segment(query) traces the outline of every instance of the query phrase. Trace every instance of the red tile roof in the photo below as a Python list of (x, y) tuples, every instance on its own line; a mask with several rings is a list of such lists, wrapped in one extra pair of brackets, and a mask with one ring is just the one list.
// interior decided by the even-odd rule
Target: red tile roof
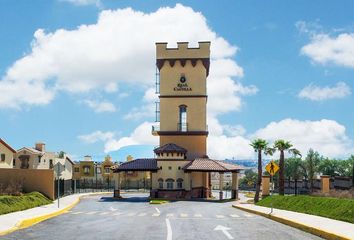
[(2, 139), (0, 137), (0, 143), (1, 143), (11, 151), (14, 153), (16, 153), (16, 150), (15, 150), (8, 144)]
[(214, 172), (234, 172), (244, 168), (240, 166), (236, 165), (224, 162), (224, 161), (210, 159), (208, 158), (198, 158), (194, 160), (193, 160), (182, 168), (187, 172), (190, 171), (195, 171)]
[(187, 151), (186, 149), (182, 147), (172, 143), (169, 143), (154, 149), (154, 151), (156, 154), (163, 153), (186, 153)]
[(158, 170), (157, 163), (156, 159), (152, 158), (147, 158), (143, 159), (136, 159), (131, 161), (125, 162), (120, 165), (116, 168), (115, 167), (114, 172), (129, 171), (154, 171)]

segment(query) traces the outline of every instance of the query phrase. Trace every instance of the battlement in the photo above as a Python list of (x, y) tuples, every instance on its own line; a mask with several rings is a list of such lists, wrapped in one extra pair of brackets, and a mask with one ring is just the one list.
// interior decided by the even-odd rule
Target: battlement
[(195, 59), (197, 58), (202, 59), (209, 58), (210, 56), (210, 44), (212, 44), (208, 41), (198, 42), (199, 46), (200, 47), (194, 48), (189, 48), (188, 46), (188, 42), (178, 42), (177, 44), (177, 48), (167, 48), (168, 43), (164, 42), (160, 42), (156, 43), (156, 59)]

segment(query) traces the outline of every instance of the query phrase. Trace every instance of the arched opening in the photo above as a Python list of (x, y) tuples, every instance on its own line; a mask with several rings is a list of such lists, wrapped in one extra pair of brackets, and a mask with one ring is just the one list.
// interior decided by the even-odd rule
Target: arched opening
[(179, 117), (178, 130), (184, 132), (186, 132), (188, 128), (187, 121), (187, 106), (185, 105), (180, 105), (179, 108)]
[(160, 178), (158, 180), (159, 189), (163, 189), (163, 180), (164, 179)]
[(179, 178), (177, 180), (177, 189), (182, 189), (183, 187), (183, 179)]
[(167, 189), (173, 189), (173, 186), (174, 180), (170, 178), (168, 179), (166, 179)]

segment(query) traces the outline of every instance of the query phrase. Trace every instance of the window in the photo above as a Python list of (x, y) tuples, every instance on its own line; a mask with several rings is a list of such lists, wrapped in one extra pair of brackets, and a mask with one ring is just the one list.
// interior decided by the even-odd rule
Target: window
[(5, 154), (1, 154), (1, 161), (4, 162), (5, 160)]
[(179, 107), (179, 119), (178, 130), (184, 132), (188, 131), (187, 130), (187, 107), (186, 105), (182, 105), (180, 106)]
[(75, 167), (74, 170), (74, 172), (79, 173), (80, 172), (79, 167)]
[(170, 170), (172, 170), (172, 167), (170, 166), (167, 168)]
[(158, 178), (159, 189), (163, 189), (163, 180), (161, 177), (159, 180)]
[(182, 189), (183, 187), (183, 179), (179, 178), (178, 180), (177, 178), (177, 187), (178, 189)]
[(101, 168), (102, 167), (96, 167), (96, 172), (97, 174), (101, 174), (102, 173)]
[(21, 164), (20, 168), (23, 169), (28, 169), (29, 167), (29, 157), (31, 156), (27, 155), (23, 155), (19, 157), (19, 158), (21, 162)]
[(13, 162), (13, 166), (15, 169), (16, 163), (16, 159), (14, 157)]
[(84, 166), (83, 169), (85, 174), (89, 174), (90, 172), (90, 166)]
[(179, 165), (178, 170), (181, 170), (181, 167)]
[(174, 180), (172, 179), (167, 179), (166, 181), (167, 185), (167, 189), (173, 189), (173, 184)]
[(53, 160), (51, 158), (49, 161), (49, 165), (50, 169), (53, 169), (54, 165), (53, 167)]
[(38, 162), (41, 163), (41, 156), (38, 156)]
[(105, 173), (108, 174), (110, 173), (110, 167), (105, 167)]

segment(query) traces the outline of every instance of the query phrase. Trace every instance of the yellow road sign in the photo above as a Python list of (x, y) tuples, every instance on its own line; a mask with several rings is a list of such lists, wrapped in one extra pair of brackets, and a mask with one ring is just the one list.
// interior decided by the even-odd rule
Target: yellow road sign
[(269, 162), (265, 168), (268, 173), (272, 176), (276, 174), (276, 173), (279, 169), (279, 167), (274, 161), (270, 161), (272, 162)]

